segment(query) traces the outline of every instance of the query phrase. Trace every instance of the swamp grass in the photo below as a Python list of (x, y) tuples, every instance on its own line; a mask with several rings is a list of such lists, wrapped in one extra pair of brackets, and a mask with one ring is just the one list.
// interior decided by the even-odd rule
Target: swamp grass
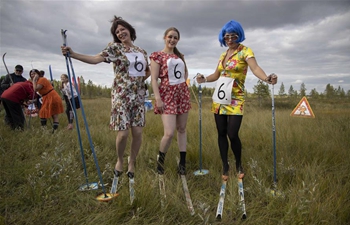
[[(60, 126), (58, 131), (52, 135), (49, 130), (41, 130), (39, 118), (31, 118), (29, 127), (22, 132), (9, 130), (3, 123), (4, 111), (0, 112), (1, 119), (0, 124), (0, 224), (172, 224), (256, 224), (260, 225), (279, 224), (330, 224), (341, 225), (350, 224), (350, 153), (350, 100), (308, 100), (316, 116), (315, 119), (291, 117), (290, 113), (299, 101), (275, 98), (276, 121), (277, 183), (279, 196), (272, 196), (270, 192), (273, 184), (273, 154), (271, 101), (266, 100), (260, 108), (255, 99), (247, 99), (240, 134), (243, 148), (242, 159), (245, 170), (244, 189), (247, 219), (240, 220), (241, 213), (238, 202), (238, 186), (233, 171), (227, 185), (223, 217), (221, 221), (216, 221), (215, 216), (221, 183), (221, 161), (219, 155), (214, 117), (210, 110), (211, 98), (203, 98), (202, 113), (202, 168), (210, 170), (208, 175), (196, 176), (192, 173), (199, 169), (199, 139), (198, 106), (196, 102), (192, 102), (187, 129), (188, 142), (187, 147), (187, 181), (196, 214), (191, 216), (186, 206), (181, 181), (176, 173), (176, 159), (179, 155), (175, 136), (165, 160), (166, 176), (165, 180), (167, 200), (165, 207), (161, 209), (158, 181), (155, 171), (159, 143), (163, 133), (163, 127), (159, 116), (147, 111), (147, 124), (144, 129), (142, 146), (137, 161), (135, 176), (136, 200), (130, 205), (127, 175), (123, 174), (116, 199), (107, 203), (94, 199), (103, 189), (84, 192), (78, 190), (79, 186), (88, 182), (99, 182), (99, 177), (80, 109), (78, 113), (83, 150), (80, 149), (76, 128), (72, 131), (66, 131), (67, 120), (64, 114), (60, 114)], [(108, 129), (110, 105), (110, 98), (82, 99), (94, 149), (105, 188), (109, 192), (116, 160), (115, 139), (117, 133)], [(88, 177), (85, 178), (82, 161), (83, 154)], [(130, 134), (124, 162), (126, 162), (130, 146)], [(229, 155), (230, 162), (234, 165), (234, 157), (230, 150)]]

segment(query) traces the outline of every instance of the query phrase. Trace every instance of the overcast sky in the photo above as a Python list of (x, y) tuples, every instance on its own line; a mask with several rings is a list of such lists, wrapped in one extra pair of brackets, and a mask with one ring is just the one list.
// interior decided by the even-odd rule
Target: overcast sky
[[(136, 28), (137, 38), (134, 44), (146, 50), (148, 55), (164, 48), (163, 33), (169, 27), (174, 26), (179, 29), (181, 37), (177, 47), (184, 54), (191, 78), (198, 72), (208, 75), (215, 71), (219, 56), (226, 48), (221, 47), (218, 40), (218, 34), (224, 24), (230, 20), (240, 21), (245, 31), (246, 40), (242, 43), (251, 48), (255, 54), (258, 63), (267, 74), (275, 73), (280, 77), (275, 89), (277, 93), (283, 81), (286, 93), (292, 84), (294, 90), (299, 90), (301, 83), (305, 84), (308, 94), (313, 88), (322, 93), (328, 83), (336, 87), (341, 86), (346, 91), (350, 89), (350, 0), (344, 0), (284, 0), (274, 1), (257, 0), (229, 1), (217, 0), (183, 1), (151, 0), (137, 1), (129, 0), (121, 1), (33, 0), (1, 0), (0, 10), (1, 16), (0, 39), (1, 55), (7, 53), (5, 59), (9, 71), (13, 72), (16, 64), (24, 65), (24, 77), (29, 78), (29, 72), (32, 67), (46, 72), (45, 76), (49, 78), (49, 65), (51, 65), (54, 79), (58, 80), (62, 73), (67, 73), (66, 62), (60, 51), (62, 43), (61, 29), (67, 30), (67, 44), (76, 52), (94, 55), (100, 52), (112, 39), (110, 32), (111, 20), (114, 15), (121, 16)], [(73, 64), (76, 76), (83, 76), (86, 81), (90, 80), (97, 84), (111, 86), (113, 79), (112, 65), (104, 63), (93, 65), (86, 64), (73, 60)], [(252, 87), (257, 84), (258, 79), (249, 71), (246, 81), (246, 86), (249, 92), (253, 91)], [(5, 66), (1, 65), (1, 75), (6, 74)]]

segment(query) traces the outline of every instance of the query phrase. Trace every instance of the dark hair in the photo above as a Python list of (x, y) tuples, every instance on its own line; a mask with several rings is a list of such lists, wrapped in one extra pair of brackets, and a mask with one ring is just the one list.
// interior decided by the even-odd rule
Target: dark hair
[(21, 65), (16, 65), (15, 68), (17, 70), (23, 71), (23, 66)]
[(45, 73), (45, 71), (41, 70), (40, 71), (40, 75), (39, 73), (40, 77), (44, 77)]
[[(184, 63), (186, 68), (187, 68), (183, 55), (177, 48), (178, 47), (174, 47), (174, 54), (176, 55), (183, 60)], [(177, 32), (179, 40), (180, 40), (180, 33), (178, 29), (174, 27), (171, 27), (167, 29), (164, 34), (164, 38), (170, 31), (174, 31)]]
[(39, 78), (41, 74), (39, 70), (35, 69), (33, 69), (29, 71), (29, 76), (30, 78), (30, 74), (33, 72), (37, 73), (39, 76)]
[(136, 40), (136, 32), (133, 26), (132, 26), (127, 22), (120, 17), (114, 16), (113, 20), (111, 20), (112, 24), (110, 31), (113, 37), (114, 41), (114, 42), (121, 43), (121, 41), (120, 41), (115, 33), (116, 29), (117, 29), (118, 25), (121, 25), (127, 29), (130, 33), (131, 40), (134, 41)]

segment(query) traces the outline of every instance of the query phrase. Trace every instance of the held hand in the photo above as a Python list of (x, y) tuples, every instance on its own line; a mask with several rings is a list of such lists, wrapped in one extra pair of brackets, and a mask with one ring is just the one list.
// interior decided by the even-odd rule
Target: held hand
[(39, 77), (39, 76), (40, 75), (36, 74), (33, 79), (33, 82), (37, 82)]
[(275, 74), (273, 73), (271, 74), (267, 77), (266, 82), (273, 85), (277, 83), (278, 76)]
[(63, 55), (66, 56), (68, 52), (71, 54), (73, 53), (73, 51), (70, 47), (66, 46), (61, 46), (61, 50)]
[(205, 75), (203, 75), (199, 73), (197, 73), (196, 78), (197, 83), (204, 83), (206, 80), (204, 76)]
[(276, 84), (278, 79), (278, 76), (275, 74), (273, 73), (268, 76), (272, 77), (270, 79), (272, 85)]

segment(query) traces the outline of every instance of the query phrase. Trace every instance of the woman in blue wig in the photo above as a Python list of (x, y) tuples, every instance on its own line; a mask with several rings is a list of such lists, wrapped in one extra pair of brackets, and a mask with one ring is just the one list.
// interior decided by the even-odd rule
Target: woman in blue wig
[(248, 47), (241, 44), (245, 39), (244, 31), (241, 25), (237, 21), (231, 20), (223, 26), (219, 34), (219, 41), (221, 45), (229, 48), (221, 54), (218, 65), (214, 73), (206, 76), (199, 74), (196, 79), (198, 83), (208, 82), (212, 82), (216, 81), (216, 85), (214, 93), (212, 97), (213, 101), (211, 110), (214, 114), (218, 135), (218, 143), (223, 166), (223, 173), (222, 177), (224, 180), (228, 179), (229, 166), (228, 161), (228, 150), (229, 144), (228, 139), (230, 140), (231, 148), (235, 157), (236, 161), (235, 165), (238, 176), (241, 180), (244, 176), (244, 172), (241, 161), (241, 142), (239, 136), (239, 131), (243, 117), (245, 97), (245, 83), (248, 66), (254, 75), (261, 80), (271, 84), (277, 84), (277, 76), (273, 74), (267, 76), (257, 63), (253, 51)]

